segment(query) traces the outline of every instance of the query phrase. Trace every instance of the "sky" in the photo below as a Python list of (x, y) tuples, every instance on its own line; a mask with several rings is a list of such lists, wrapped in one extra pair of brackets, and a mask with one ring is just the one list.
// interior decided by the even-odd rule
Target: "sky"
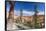
[[(23, 16), (30, 16), (34, 15), (35, 11), (34, 13), (35, 9), (35, 5), (37, 4), (37, 7), (38, 15), (44, 15), (45, 8), (45, 4), (41, 2), (42, 3), (38, 2), (24, 2), (16, 1), (14, 7), (14, 14), (18, 16), (20, 15), (20, 10), (22, 10)], [(8, 2), (7, 3), (7, 9), (6, 7), (7, 11), (8, 12), (9, 12), (10, 6)]]

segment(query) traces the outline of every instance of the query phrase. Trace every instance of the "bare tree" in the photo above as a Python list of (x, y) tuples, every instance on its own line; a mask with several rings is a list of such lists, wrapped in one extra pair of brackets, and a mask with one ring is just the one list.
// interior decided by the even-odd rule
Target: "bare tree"
[(12, 19), (10, 18), (14, 19), (14, 2), (10, 1), (9, 0), (10, 8), (9, 15), (8, 19)]
[(7, 29), (8, 27), (7, 31), (8, 30), (15, 28), (13, 27), (14, 17), (14, 2), (10, 1), (9, 0), (10, 7), (9, 14), (7, 22)]

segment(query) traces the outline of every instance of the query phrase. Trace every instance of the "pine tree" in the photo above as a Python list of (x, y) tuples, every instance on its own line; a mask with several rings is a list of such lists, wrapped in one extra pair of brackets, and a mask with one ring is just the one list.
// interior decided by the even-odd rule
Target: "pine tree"
[(20, 22), (22, 22), (22, 9), (20, 9)]
[(34, 12), (35, 10), (34, 19), (34, 26), (35, 28), (39, 28), (39, 26), (40, 28), (39, 23), (36, 22), (38, 21), (37, 18), (38, 20), (37, 13), (38, 13), (37, 8), (37, 3), (34, 8), (35, 9)]

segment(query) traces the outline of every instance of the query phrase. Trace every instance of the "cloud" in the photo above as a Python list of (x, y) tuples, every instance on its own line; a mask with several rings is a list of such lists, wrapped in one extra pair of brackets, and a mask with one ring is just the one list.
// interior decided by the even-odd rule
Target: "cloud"
[(42, 11), (38, 13), (36, 14), (38, 15), (44, 15), (44, 10), (42, 13)]
[[(23, 16), (32, 16), (34, 13), (35, 12), (23, 10)], [(19, 11), (15, 10), (14, 13), (15, 11), (15, 15), (19, 15), (20, 17), (20, 11), (18, 10)]]
[(14, 14), (18, 16), (20, 16), (20, 11), (18, 10), (19, 11), (15, 10), (14, 9)]
[(23, 14), (23, 16), (30, 16), (34, 15), (34, 12), (32, 11), (25, 11), (24, 9)]
[[(33, 11), (29, 11), (23, 10), (23, 16), (30, 16), (34, 15), (35, 12)], [(14, 14), (18, 16), (20, 16), (20, 11), (19, 10), (15, 10), (15, 13)], [(44, 12), (41, 11), (36, 14), (38, 15), (44, 15)]]
[[(30, 16), (34, 15), (35, 12), (33, 11), (29, 11), (23, 10), (23, 16)], [(20, 16), (20, 10), (14, 10), (14, 14), (17, 16)], [(44, 11), (40, 11), (36, 14), (39, 15), (44, 15)]]

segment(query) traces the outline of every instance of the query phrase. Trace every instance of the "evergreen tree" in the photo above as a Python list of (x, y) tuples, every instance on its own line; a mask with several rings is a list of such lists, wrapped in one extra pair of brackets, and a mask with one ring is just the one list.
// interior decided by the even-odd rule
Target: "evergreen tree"
[(22, 22), (22, 9), (20, 9), (20, 22)]
[(35, 9), (34, 12), (35, 10), (34, 19), (34, 26), (35, 28), (39, 28), (39, 23), (36, 22), (38, 21), (37, 18), (38, 20), (37, 13), (38, 13), (37, 8), (37, 3), (34, 8)]

